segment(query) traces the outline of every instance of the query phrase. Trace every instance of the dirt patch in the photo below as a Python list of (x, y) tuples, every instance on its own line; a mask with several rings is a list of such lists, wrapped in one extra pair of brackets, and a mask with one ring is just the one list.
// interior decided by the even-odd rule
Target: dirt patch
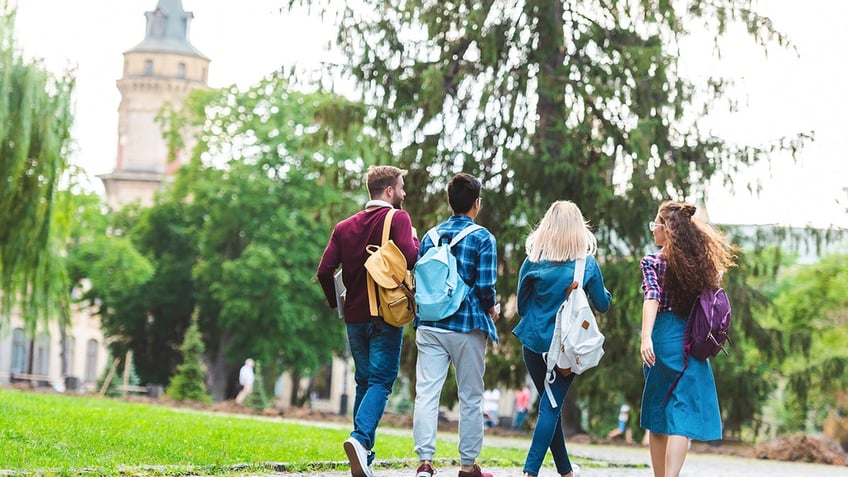
[(843, 466), (848, 466), (848, 455), (836, 442), (822, 437), (802, 435), (796, 435), (778, 438), (771, 442), (758, 445), (752, 450), (752, 457), (776, 460), (827, 464)]

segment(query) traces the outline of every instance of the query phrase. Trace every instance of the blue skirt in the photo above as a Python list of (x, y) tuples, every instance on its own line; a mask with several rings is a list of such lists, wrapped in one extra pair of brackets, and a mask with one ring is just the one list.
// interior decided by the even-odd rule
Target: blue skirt
[(702, 441), (718, 440), (722, 438), (722, 425), (714, 377), (708, 360), (702, 361), (689, 356), (687, 368), (670, 395), (668, 390), (683, 370), (684, 361), (683, 348), (683, 337), (686, 321), (675, 314), (670, 312), (658, 313), (652, 332), (654, 350), (657, 360), (653, 367), (643, 366), (645, 384), (642, 399), (640, 426), (654, 433), (664, 435), (680, 435)]

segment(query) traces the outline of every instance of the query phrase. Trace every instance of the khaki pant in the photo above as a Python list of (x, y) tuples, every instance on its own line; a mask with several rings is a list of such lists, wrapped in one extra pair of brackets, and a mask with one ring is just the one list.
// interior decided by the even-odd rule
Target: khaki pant
[(238, 394), (235, 400), (237, 404), (242, 404), (244, 400), (252, 391), (253, 383), (248, 383), (243, 386), (241, 390)]

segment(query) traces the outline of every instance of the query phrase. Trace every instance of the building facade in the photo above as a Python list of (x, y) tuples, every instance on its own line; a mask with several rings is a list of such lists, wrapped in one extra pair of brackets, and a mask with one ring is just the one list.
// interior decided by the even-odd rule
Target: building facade
[[(192, 90), (208, 88), (209, 59), (192, 45), (189, 36), (193, 13), (185, 11), (181, 0), (158, 0), (155, 9), (145, 13), (145, 36), (141, 42), (123, 53), (123, 71), (116, 83), (121, 96), (118, 112), (117, 148), (114, 166), (110, 173), (99, 176), (104, 185), (107, 205), (114, 211), (132, 203), (152, 205), (155, 194), (168, 184), (179, 167), (185, 164), (194, 145), (193, 131), (182, 131), (183, 147), (172, 148), (164, 138), (161, 121), (157, 118), (169, 109), (177, 112)], [(57, 323), (28, 333), (21, 320), (13, 320), (10, 327), (0, 329), (0, 384), (10, 381), (14, 376), (31, 375), (37, 378), (34, 383), (61, 389), (67, 382), (82, 390), (95, 391), (97, 380), (111, 364), (101, 330), (99, 318), (86, 308), (74, 309), (70, 325), (63, 331)], [(328, 412), (338, 412), (351, 407), (354, 391), (352, 364), (344, 359), (334, 359), (312, 383), (306, 380), (300, 383), (300, 389), (311, 389), (310, 402), (313, 407)], [(278, 406), (285, 407), (291, 400), (292, 378), (285, 374), (277, 380), (275, 388)]]
[[(155, 9), (145, 13), (146, 21), (145, 37), (139, 44), (125, 52), (123, 72), (116, 84), (122, 96), (118, 111), (118, 147), (114, 170), (100, 177), (105, 185), (107, 203), (114, 211), (133, 201), (149, 206), (154, 195), (185, 160), (184, 152), (193, 146), (189, 141), (179, 150), (169, 150), (157, 117), (167, 104), (177, 108), (192, 90), (207, 87), (209, 59), (192, 46), (189, 40), (189, 29), (193, 14), (183, 9), (181, 0), (159, 0)], [(58, 319), (31, 329), (26, 327), (19, 314), (0, 327), (0, 385), (15, 382), (28, 382), (36, 386), (48, 386), (57, 389), (94, 390), (97, 380), (109, 365), (105, 339), (102, 333), (99, 319), (90, 308), (73, 306), (67, 326), (60, 326)]]

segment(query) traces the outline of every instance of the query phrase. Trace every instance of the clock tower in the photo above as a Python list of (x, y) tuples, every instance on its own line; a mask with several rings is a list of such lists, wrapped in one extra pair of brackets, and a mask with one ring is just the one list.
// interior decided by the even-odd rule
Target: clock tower
[(119, 107), (117, 156), (113, 172), (99, 176), (104, 183), (108, 205), (115, 210), (128, 203), (138, 201), (149, 206), (154, 195), (182, 164), (187, 162), (187, 155), (193, 145), (192, 137), (184, 137), (184, 145), (180, 150), (170, 151), (162, 133), (162, 127), (155, 118), (166, 105), (177, 109), (193, 89), (208, 88), (207, 77), (210, 60), (196, 49), (188, 40), (193, 13), (184, 11), (181, 0), (159, 0), (155, 10), (146, 12), (146, 27), (144, 40), (124, 53), (123, 75), (116, 83), (122, 97)]

